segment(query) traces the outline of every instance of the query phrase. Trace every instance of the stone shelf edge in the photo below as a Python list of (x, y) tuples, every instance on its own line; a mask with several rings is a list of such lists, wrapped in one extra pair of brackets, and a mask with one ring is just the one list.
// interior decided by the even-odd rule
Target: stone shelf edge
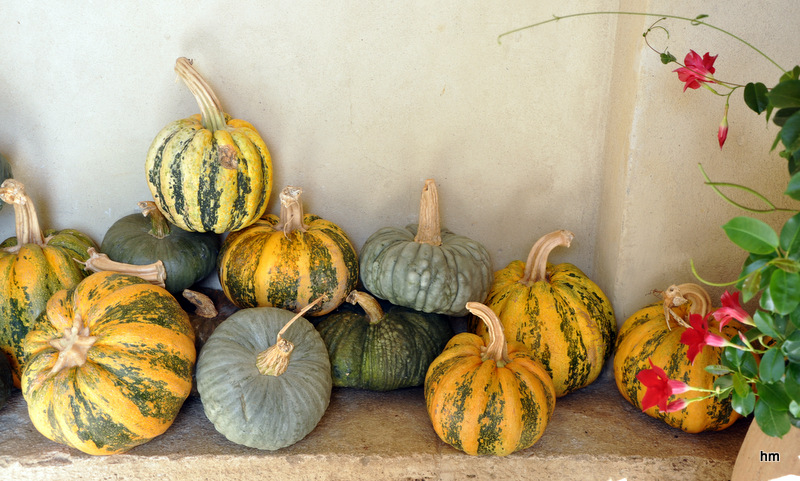
[(124, 454), (109, 456), (91, 456), (47, 440), (35, 430), (27, 415), (27, 406), (18, 389), (0, 413), (0, 480), (180, 480), (222, 479), (229, 481), (252, 479), (254, 474), (276, 476), (283, 481), (300, 480), (366, 479), (377, 480), (553, 479), (568, 480), (728, 480), (750, 420), (740, 420), (724, 432), (685, 434), (645, 415), (628, 404), (618, 393), (608, 368), (594, 384), (558, 400), (555, 413), (542, 438), (532, 447), (505, 457), (470, 457), (439, 441), (427, 417), (421, 387), (383, 393), (335, 388), (330, 406), (317, 428), (298, 444), (276, 451), (262, 451), (233, 444), (217, 432), (206, 418), (199, 399), (189, 398), (175, 422), (165, 434)]

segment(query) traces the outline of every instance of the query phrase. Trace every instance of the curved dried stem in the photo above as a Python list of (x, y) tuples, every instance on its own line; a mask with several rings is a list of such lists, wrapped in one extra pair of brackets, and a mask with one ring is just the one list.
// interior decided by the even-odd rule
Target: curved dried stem
[(528, 256), (523, 276), (519, 282), (528, 285), (547, 279), (547, 267), (549, 255), (554, 248), (563, 246), (569, 247), (574, 237), (573, 233), (563, 229), (552, 232), (541, 237), (533, 246)]
[(510, 362), (508, 353), (508, 348), (502, 324), (496, 314), (486, 305), (476, 302), (468, 302), (465, 307), (474, 315), (480, 318), (486, 325), (490, 340), (483, 350), (482, 360), (494, 360), (499, 368)]
[(90, 247), (87, 251), (89, 257), (85, 262), (75, 259), (78, 262), (85, 266), (86, 269), (95, 272), (110, 271), (139, 277), (151, 283), (160, 287), (165, 287), (166, 273), (163, 262), (159, 260), (151, 264), (143, 265), (136, 265), (123, 263), (111, 260), (106, 254), (100, 253), (95, 249)]

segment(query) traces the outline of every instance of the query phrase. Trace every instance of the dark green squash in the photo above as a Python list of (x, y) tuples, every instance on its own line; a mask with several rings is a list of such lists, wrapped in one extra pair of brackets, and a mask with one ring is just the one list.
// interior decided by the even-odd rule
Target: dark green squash
[(166, 289), (173, 294), (177, 294), (209, 275), (215, 268), (220, 244), (219, 235), (211, 233), (188, 232), (169, 223), (153, 201), (139, 202), (143, 214), (131, 214), (116, 221), (107, 231), (101, 245), (101, 251), (114, 261), (137, 265), (150, 264), (160, 259), (163, 263), (166, 273)]
[(360, 310), (344, 305), (337, 311), (322, 318), (317, 327), (328, 348), (331, 360), (333, 384), (339, 387), (351, 387), (379, 391), (385, 391), (422, 385), (429, 365), (441, 352), (447, 342), (454, 334), (448, 319), (444, 316), (416, 311), (398, 306), (389, 306), (385, 313), (376, 299), (365, 292), (353, 291), (347, 297), (348, 302), (360, 305)]

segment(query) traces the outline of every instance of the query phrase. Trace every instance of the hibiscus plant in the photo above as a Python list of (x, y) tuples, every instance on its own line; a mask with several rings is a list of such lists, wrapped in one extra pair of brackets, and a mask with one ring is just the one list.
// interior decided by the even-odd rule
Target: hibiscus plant
[[(737, 216), (722, 226), (728, 238), (747, 253), (740, 277), (727, 285), (734, 285), (739, 291), (723, 293), (722, 307), (710, 314), (723, 326), (733, 318), (750, 328), (730, 342), (709, 326), (708, 319), (696, 314), (690, 317), (690, 326), (682, 333), (681, 341), (688, 346), (687, 355), (692, 362), (699, 351), (706, 348), (722, 349), (721, 364), (708, 366), (706, 370), (717, 377), (712, 390), (697, 389), (682, 382), (669, 379), (661, 367), (654, 365), (639, 372), (637, 377), (647, 389), (642, 405), (643, 410), (655, 406), (664, 411), (681, 410), (691, 403), (711, 397), (730, 400), (733, 409), (744, 416), (752, 414), (762, 431), (770, 436), (783, 437), (793, 426), (800, 429), (800, 215), (797, 208), (779, 208), (764, 196), (746, 186), (711, 181), (706, 175), (706, 182), (726, 201), (750, 213), (785, 211), (794, 213), (777, 232), (767, 223), (750, 216)], [(770, 150), (780, 149), (779, 155), (787, 161), (789, 178), (785, 195), (791, 201), (800, 201), (800, 66), (787, 70), (745, 40), (705, 21), (706, 15), (691, 17), (633, 12), (587, 12), (553, 18), (504, 33), (500, 37), (525, 29), (568, 18), (589, 15), (640, 15), (660, 18), (643, 34), (647, 46), (659, 54), (662, 63), (679, 65), (674, 71), (684, 85), (683, 90), (704, 88), (725, 98), (724, 111), (717, 135), (720, 149), (727, 139), (729, 99), (734, 92), (741, 89), (746, 106), (779, 128)], [(648, 35), (657, 30), (665, 30), (661, 23), (664, 19), (675, 19), (711, 28), (730, 36), (751, 48), (781, 71), (777, 83), (771, 87), (759, 82), (735, 83), (717, 78), (714, 66), (716, 55), (689, 52), (681, 63), (668, 50), (659, 51), (648, 42)], [(721, 188), (739, 188), (765, 204), (766, 208), (753, 208), (736, 202), (722, 192)], [(753, 299), (758, 301), (756, 312), (751, 315), (740, 305)], [(698, 397), (670, 400), (672, 396), (691, 391), (698, 392)]]

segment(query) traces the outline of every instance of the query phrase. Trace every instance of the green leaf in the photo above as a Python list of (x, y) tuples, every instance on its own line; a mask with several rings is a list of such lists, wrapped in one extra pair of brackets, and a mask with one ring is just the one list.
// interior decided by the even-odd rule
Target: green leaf
[(747, 416), (753, 412), (756, 400), (756, 394), (750, 390), (744, 395), (739, 395), (738, 393), (734, 392), (731, 397), (731, 404), (733, 409), (742, 416)]
[(800, 200), (800, 173), (792, 175), (790, 179), (786, 190), (784, 194), (795, 200)]
[(792, 153), (800, 149), (800, 110), (786, 120), (780, 132), (781, 140), (787, 151)]
[(796, 363), (790, 362), (786, 368), (784, 384), (787, 394), (793, 401), (800, 402), (800, 364)]
[(797, 259), (793, 258), (784, 257), (775, 259), (772, 263), (773, 266), (787, 273), (796, 273), (800, 272), (800, 263)]
[(768, 97), (771, 104), (778, 108), (783, 108), (800, 107), (800, 80), (793, 79), (779, 82), (769, 93)]
[(782, 382), (767, 382), (756, 381), (755, 384), (758, 395), (760, 400), (768, 404), (773, 410), (786, 411), (791, 400)]
[(790, 404), (789, 407), (789, 411), (792, 415), (796, 417), (800, 417), (800, 403), (797, 402), (793, 400)]
[(776, 250), (779, 245), (779, 241), (778, 234), (767, 224), (760, 220), (743, 216), (739, 216), (732, 219), (722, 226), (727, 235), (732, 242), (746, 251), (751, 253), (760, 254), (767, 254)]
[[(746, 377), (753, 378), (758, 374), (758, 364), (755, 358), (751, 352), (731, 347), (724, 347), (722, 354), (721, 361), (725, 367), (726, 366), (737, 372), (739, 372)], [(741, 340), (737, 338), (732, 341), (741, 345)]]
[(785, 315), (789, 314), (795, 310), (800, 304), (800, 274), (778, 269), (773, 272), (771, 276), (768, 288), (770, 298), (772, 303), (771, 310), (780, 314)]
[(764, 112), (769, 104), (769, 100), (767, 96), (768, 91), (766, 86), (762, 82), (754, 83), (751, 82), (746, 85), (744, 91), (744, 100), (747, 106), (758, 114)]
[(800, 363), (800, 330), (796, 330), (782, 343), (781, 350), (784, 355), (792, 362), (796, 363)]
[(735, 373), (731, 375), (734, 392), (742, 396), (746, 395), (751, 390), (750, 386), (745, 378), (739, 373)]
[(763, 334), (772, 338), (777, 339), (781, 338), (781, 335), (776, 328), (774, 319), (770, 313), (758, 309), (753, 315), (753, 319), (756, 326)]
[(790, 80), (796, 79), (800, 79), (800, 66), (796, 66), (791, 70), (786, 72), (780, 77), (779, 82), (784, 82)]
[(759, 375), (761, 380), (766, 383), (775, 383), (779, 381), (783, 378), (785, 371), (785, 364), (784, 355), (778, 347), (772, 347), (762, 357), (759, 367)]
[[(781, 109), (776, 112), (773, 121), (774, 124), (783, 127), (790, 118), (800, 110), (799, 108), (787, 108), (785, 109)], [(779, 140), (781, 135), (779, 132), (778, 136)], [(777, 143), (772, 147), (777, 146)]]
[(759, 427), (767, 435), (775, 437), (781, 437), (790, 431), (792, 426), (789, 415), (788, 410), (778, 411), (771, 409), (769, 405), (762, 400), (764, 399), (759, 399), (756, 403), (754, 409), (754, 416)]
[(717, 376), (720, 376), (728, 374), (732, 372), (731, 368), (721, 365), (708, 365), (704, 368), (707, 373)]
[(800, 214), (796, 214), (787, 220), (781, 229), (780, 236), (780, 247), (786, 252), (789, 257), (793, 257), (795, 260), (799, 254), (800, 256)]
[(668, 63), (676, 62), (676, 57), (669, 52), (666, 51), (662, 53), (661, 52), (660, 56), (662, 64), (670, 64)]

